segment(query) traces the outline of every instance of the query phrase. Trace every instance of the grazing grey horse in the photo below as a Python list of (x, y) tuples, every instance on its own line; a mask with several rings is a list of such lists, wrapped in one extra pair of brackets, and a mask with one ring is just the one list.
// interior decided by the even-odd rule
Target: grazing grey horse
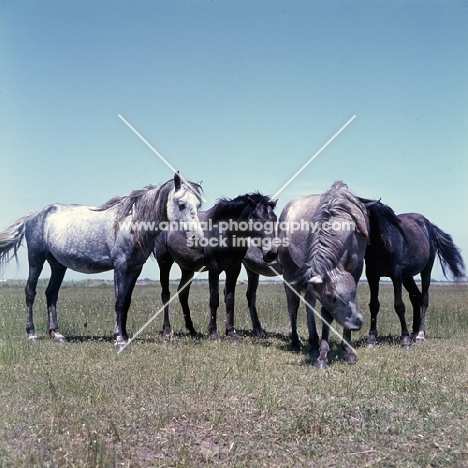
[[(367, 347), (374, 347), (377, 342), (377, 316), (380, 306), (378, 298), (380, 277), (386, 276), (391, 278), (394, 290), (394, 308), (400, 320), (402, 333), (401, 344), (407, 348), (411, 343), (405, 319), (405, 307), (402, 297), (402, 285), (408, 291), (413, 308), (413, 332), (411, 336), (418, 342), (425, 342), (425, 315), (429, 302), (429, 290), (432, 269), (437, 255), (441, 263), (444, 277), (448, 268), (456, 280), (464, 278), (464, 263), (459, 250), (455, 245), (450, 235), (444, 232), (422, 215), (415, 213), (407, 213), (396, 216), (391, 208), (379, 202), (369, 204), (370, 236), (370, 243), (367, 247), (365, 256), (366, 274), (370, 290), (370, 303), (371, 323), (367, 343)], [(421, 292), (416, 284), (413, 277), (421, 274)]]
[(201, 249), (190, 248), (183, 236), (177, 231), (167, 231), (156, 239), (154, 253), (160, 267), (161, 296), (164, 307), (163, 337), (171, 336), (171, 326), (169, 320), (169, 279), (170, 269), (175, 261), (181, 269), (182, 275), (178, 289), (180, 302), (183, 310), (186, 326), (192, 336), (197, 335), (191, 319), (188, 301), (189, 291), (194, 272), (207, 270), (209, 274), (210, 301), (210, 314), (209, 332), (211, 340), (218, 340), (216, 318), (219, 305), (219, 275), (224, 271), (226, 275), (224, 296), (226, 307), (226, 333), (232, 341), (238, 339), (234, 326), (234, 298), (236, 282), (242, 266), (242, 261), (247, 251), (250, 242), (265, 262), (276, 260), (277, 250), (274, 226), (277, 220), (274, 210), (277, 202), (259, 193), (253, 193), (239, 196), (232, 200), (222, 199), (208, 211), (199, 211), (200, 222), (206, 229), (204, 242)]
[(56, 342), (64, 342), (65, 338), (59, 331), (56, 306), (59, 290), (67, 268), (84, 273), (98, 273), (114, 269), (115, 303), (116, 318), (114, 333), (116, 350), (125, 347), (128, 342), (126, 327), (127, 313), (130, 306), (133, 288), (145, 262), (153, 250), (155, 236), (159, 234), (162, 222), (176, 222), (185, 223), (187, 236), (203, 236), (197, 214), (201, 199), (201, 188), (199, 184), (182, 180), (176, 173), (174, 178), (159, 186), (149, 186), (126, 195), (113, 198), (99, 207), (90, 207), (78, 205), (52, 204), (39, 211), (24, 216), (0, 234), (0, 264), (8, 261), (17, 251), (25, 236), (28, 249), (29, 273), (26, 291), (28, 341), (33, 343), (37, 341), (33, 320), (33, 306), (37, 283), (45, 261), (51, 266), (51, 276), (46, 292), (49, 327), (49, 332)]
[[(307, 319), (312, 356), (318, 356), (313, 366), (324, 369), (328, 364), (327, 354), (329, 350), (329, 326), (335, 318), (344, 328), (342, 345), (345, 352), (344, 359), (350, 364), (358, 361), (353, 349), (349, 346), (352, 330), (360, 330), (364, 319), (358, 311), (356, 300), (356, 288), (363, 269), (365, 251), (369, 236), (366, 207), (350, 192), (343, 182), (335, 182), (330, 189), (322, 195), (313, 195), (296, 198), (287, 204), (280, 215), (278, 233), (282, 243), (279, 247), (279, 261), (283, 269), (290, 322), (290, 333), (292, 349), (299, 350), (301, 345), (297, 330), (297, 311), (299, 303), (299, 294), (305, 289), (305, 300), (311, 307), (307, 306)], [(319, 342), (313, 311), (317, 299), (322, 303), (321, 314), (323, 321), (321, 342)]]

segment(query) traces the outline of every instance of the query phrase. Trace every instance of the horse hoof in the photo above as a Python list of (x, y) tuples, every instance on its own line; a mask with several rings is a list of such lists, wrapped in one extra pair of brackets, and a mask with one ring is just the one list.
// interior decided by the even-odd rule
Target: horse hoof
[(366, 348), (369, 349), (375, 349), (376, 345), (375, 343), (366, 343)]
[(214, 342), (219, 341), (219, 336), (217, 331), (212, 331), (210, 334), (209, 339)]
[(327, 368), (328, 368), (328, 362), (326, 361), (317, 359), (313, 364), (315, 368), (319, 370), (323, 370)]
[(128, 346), (129, 342), (129, 341), (121, 337), (117, 337), (117, 338), (114, 343), (114, 349), (118, 352), (122, 351)]
[(28, 335), (28, 343), (33, 344), (38, 344), (38, 339), (37, 335), (33, 334), (35, 335)]
[(232, 332), (228, 332), (227, 334), (231, 342), (238, 342), (239, 340), (237, 333), (234, 331)]
[(292, 352), (299, 352), (302, 350), (303, 346), (303, 344), (301, 340), (300, 339), (296, 341), (294, 340), (292, 340), (290, 344), (290, 348)]
[(267, 334), (266, 334), (265, 330), (261, 329), (257, 330), (254, 330), (255, 335), (259, 338), (263, 339), (267, 338)]
[(411, 346), (411, 341), (409, 337), (410, 336), (404, 336), (401, 340), (401, 346), (407, 349), (409, 349)]
[(51, 334), (54, 342), (60, 344), (66, 343), (66, 339), (65, 338), (61, 333), (57, 332), (52, 332)]
[(173, 336), (173, 332), (171, 331), (169, 332), (165, 331), (164, 333), (163, 331), (162, 337), (163, 341), (168, 341), (172, 340)]
[(425, 342), (425, 338), (421, 336), (417, 336), (415, 340), (415, 342), (419, 344), (423, 344)]
[(353, 354), (349, 354), (344, 356), (344, 360), (347, 364), (352, 365), (356, 364), (358, 361), (358, 360), (357, 356)]
[(198, 334), (195, 329), (190, 329), (189, 332), (190, 336), (193, 338), (198, 336)]

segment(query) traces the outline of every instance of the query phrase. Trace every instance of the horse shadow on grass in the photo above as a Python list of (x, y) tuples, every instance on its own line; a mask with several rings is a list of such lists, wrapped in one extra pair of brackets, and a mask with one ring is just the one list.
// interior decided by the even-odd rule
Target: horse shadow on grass
[[(93, 342), (97, 343), (102, 342), (109, 343), (113, 344), (115, 340), (112, 335), (91, 335), (66, 335), (67, 343), (77, 344), (78, 343)], [(154, 336), (137, 337), (131, 341), (133, 344), (142, 343), (157, 344), (163, 342), (162, 336), (156, 335)]]
[[(305, 360), (299, 365), (313, 365), (317, 357), (312, 357), (310, 353), (311, 347), (306, 341), (298, 352), (291, 349), (291, 341), (288, 334), (266, 331), (266, 337), (258, 337), (252, 330), (236, 330), (239, 337), (250, 339), (254, 345), (258, 345), (264, 347), (275, 347), (279, 350), (286, 353), (291, 353), (303, 356)], [(328, 356), (329, 364), (344, 362), (342, 358), (343, 352), (341, 345), (341, 342), (332, 341), (329, 343), (330, 349)]]
[[(386, 335), (379, 335), (377, 339), (377, 343), (376, 347), (381, 345), (385, 345), (397, 347), (402, 347), (401, 342), (401, 336), (388, 334)], [(358, 339), (354, 342), (354, 348), (367, 348), (367, 337), (365, 336)], [(418, 343), (413, 339), (411, 339), (411, 346), (422, 345)], [(443, 337), (435, 336), (431, 336), (431, 339), (440, 339)]]

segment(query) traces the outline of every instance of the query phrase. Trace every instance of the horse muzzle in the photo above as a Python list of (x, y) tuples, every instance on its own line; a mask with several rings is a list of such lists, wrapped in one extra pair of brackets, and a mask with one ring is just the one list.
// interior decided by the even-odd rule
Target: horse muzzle
[(359, 312), (355, 312), (351, 317), (346, 318), (346, 319), (343, 325), (345, 329), (353, 331), (359, 331), (361, 328), (363, 324), (363, 316)]

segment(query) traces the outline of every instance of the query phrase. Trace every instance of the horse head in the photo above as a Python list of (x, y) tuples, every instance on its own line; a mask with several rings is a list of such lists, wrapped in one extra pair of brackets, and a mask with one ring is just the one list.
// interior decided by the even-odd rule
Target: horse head
[(204, 235), (198, 216), (198, 211), (201, 205), (202, 198), (201, 193), (201, 183), (190, 182), (182, 178), (177, 171), (174, 176), (174, 186), (168, 199), (167, 208), (167, 215), (169, 223), (174, 222), (178, 224), (179, 228), (185, 232), (188, 239), (195, 239), (193, 238), (203, 239)]
[(308, 281), (308, 287), (312, 289), (313, 294), (330, 313), (345, 329), (353, 331), (360, 329), (363, 323), (363, 316), (359, 313), (356, 301), (356, 279), (348, 272), (340, 269), (334, 271), (326, 278), (319, 275), (312, 276)]
[(253, 208), (249, 217), (253, 230), (249, 244), (259, 248), (262, 252), (263, 260), (268, 263), (273, 261), (277, 258), (278, 252), (278, 244), (276, 234), (277, 217), (274, 210), (278, 201), (259, 194), (248, 195), (248, 199)]

